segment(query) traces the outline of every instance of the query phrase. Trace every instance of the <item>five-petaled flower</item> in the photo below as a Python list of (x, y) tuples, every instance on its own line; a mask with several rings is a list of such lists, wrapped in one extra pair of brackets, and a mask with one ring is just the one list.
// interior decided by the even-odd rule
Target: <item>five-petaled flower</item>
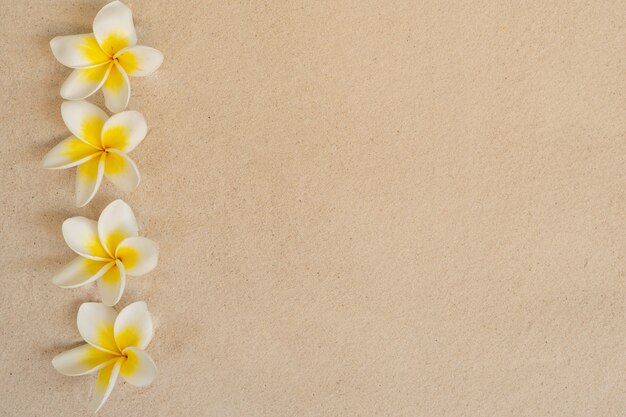
[(131, 192), (138, 186), (140, 179), (138, 168), (126, 154), (133, 150), (145, 137), (148, 130), (146, 122), (142, 114), (136, 111), (124, 111), (108, 118), (105, 112), (95, 105), (85, 101), (65, 101), (61, 107), (62, 118), (72, 135), (58, 144), (44, 157), (43, 166), (49, 169), (61, 169), (78, 166), (76, 180), (76, 204), (81, 207), (87, 204), (95, 195), (104, 176), (124, 191)]
[(160, 67), (164, 56), (156, 49), (144, 46), (137, 46), (137, 37), (131, 11), (128, 7), (119, 1), (113, 1), (102, 8), (97, 14), (93, 23), (93, 33), (55, 37), (50, 43), (54, 55), (61, 64), (74, 69), (61, 88), (61, 97), (70, 100), (81, 100), (87, 98), (102, 87), (106, 106), (111, 112), (119, 112), (125, 109), (130, 97), (130, 84), (128, 76), (144, 76), (150, 74)]
[(53, 279), (54, 283), (63, 288), (75, 288), (97, 280), (99, 290), (103, 303), (108, 306), (113, 306), (120, 300), (125, 287), (126, 275), (135, 276), (146, 274), (155, 268), (158, 260), (158, 246), (153, 240), (138, 236), (138, 225), (131, 209), (123, 200), (115, 200), (103, 210), (97, 222), (83, 217), (73, 217), (64, 221), (62, 228), (64, 239), (70, 248), (79, 255), (57, 275)]
[(144, 350), (152, 339), (153, 329), (151, 316), (144, 302), (136, 302), (127, 306), (117, 314), (114, 309), (99, 303), (85, 303), (80, 306), (77, 317), (77, 324), (80, 335), (87, 343), (57, 355), (52, 361), (54, 368), (64, 375), (77, 376), (99, 371), (92, 400), (92, 408), (97, 412), (109, 396), (120, 374), (128, 383), (137, 386), (145, 386), (150, 384), (156, 376), (156, 366), (148, 354)]

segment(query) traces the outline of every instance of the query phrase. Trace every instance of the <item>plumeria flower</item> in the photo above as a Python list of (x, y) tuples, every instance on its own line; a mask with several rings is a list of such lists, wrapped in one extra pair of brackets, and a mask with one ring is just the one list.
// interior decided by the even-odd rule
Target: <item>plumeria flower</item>
[(106, 106), (111, 112), (119, 112), (125, 109), (130, 97), (130, 84), (128, 76), (146, 76), (158, 69), (163, 60), (163, 55), (156, 49), (144, 46), (137, 46), (137, 38), (131, 10), (119, 1), (113, 1), (102, 8), (97, 14), (93, 23), (93, 33), (55, 37), (50, 43), (54, 55), (61, 64), (74, 69), (61, 88), (61, 97), (70, 100), (83, 100), (102, 88), (104, 94)]
[(127, 156), (145, 137), (148, 130), (146, 122), (142, 114), (136, 111), (124, 111), (108, 118), (105, 112), (95, 105), (85, 101), (65, 101), (61, 107), (62, 118), (72, 135), (58, 144), (44, 157), (43, 166), (49, 169), (62, 169), (78, 166), (76, 181), (76, 204), (81, 207), (87, 204), (95, 195), (104, 176), (125, 192), (133, 191), (141, 181), (137, 165)]
[(100, 409), (109, 396), (120, 374), (130, 384), (141, 387), (149, 385), (156, 377), (156, 366), (148, 354), (144, 352), (153, 337), (153, 329), (151, 316), (145, 302), (134, 302), (123, 309), (118, 313), (112, 308), (99, 303), (85, 303), (80, 306), (77, 317), (77, 324), (80, 335), (87, 343), (57, 355), (52, 361), (54, 368), (64, 375), (77, 376), (99, 371), (92, 400), (92, 407), (96, 412)]
[(155, 268), (158, 260), (158, 246), (153, 240), (138, 236), (138, 228), (135, 217), (130, 207), (120, 199), (109, 204), (102, 212), (97, 222), (83, 217), (73, 217), (64, 221), (62, 228), (64, 238), (69, 247), (79, 255), (57, 275), (53, 279), (54, 283), (63, 288), (74, 288), (96, 281), (103, 303), (108, 306), (113, 306), (120, 300), (125, 287), (126, 275), (135, 276), (146, 274)]

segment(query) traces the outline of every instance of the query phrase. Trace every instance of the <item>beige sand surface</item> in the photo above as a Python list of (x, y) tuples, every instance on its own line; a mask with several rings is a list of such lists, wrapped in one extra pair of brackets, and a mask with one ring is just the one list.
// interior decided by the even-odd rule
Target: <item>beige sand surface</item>
[(73, 257), (60, 235), (61, 221), (76, 214), (95, 218), (107, 203), (121, 196), (135, 209), (143, 234), (161, 243), (161, 262), (153, 274), (131, 280), (119, 306), (145, 299), (156, 319), (156, 336), (148, 350), (159, 366), (158, 379), (147, 390), (119, 382), (100, 416), (270, 416), (274, 417), (425, 416), (515, 416), (612, 417), (626, 414), (626, 6), (622, 0), (500, 1), (251, 1), (131, 0), (140, 42), (163, 50), (166, 61), (156, 76), (134, 80), (130, 108), (144, 112), (150, 127), (148, 139), (132, 153), (144, 177), (138, 190), (125, 196), (107, 183), (87, 208), (74, 208), (74, 171), (45, 171), (39, 167), (43, 155), (68, 133), (60, 117), (59, 87), (70, 71), (55, 61), (47, 45), (52, 36), (88, 32), (94, 15), (107, 1), (64, 0), (0, 1), (2, 119), (0, 129), (0, 179), (2, 294), (0, 309), (0, 416), (85, 417), (94, 377), (64, 377), (50, 367), (52, 356), (80, 342), (74, 319), (80, 303), (99, 299), (95, 286), (65, 291), (52, 285), (51, 276)]

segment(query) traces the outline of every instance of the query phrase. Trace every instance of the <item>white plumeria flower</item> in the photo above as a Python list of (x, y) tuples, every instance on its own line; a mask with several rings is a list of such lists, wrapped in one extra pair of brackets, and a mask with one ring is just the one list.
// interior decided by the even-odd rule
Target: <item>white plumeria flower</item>
[(163, 60), (163, 55), (156, 49), (144, 46), (137, 46), (137, 37), (131, 11), (128, 7), (119, 1), (113, 1), (102, 8), (95, 17), (93, 24), (93, 33), (55, 37), (50, 43), (54, 55), (60, 63), (74, 70), (61, 87), (61, 97), (70, 100), (81, 100), (87, 98), (102, 87), (107, 108), (113, 112), (119, 112), (125, 109), (130, 97), (130, 84), (128, 76), (146, 76), (158, 69)]
[(80, 335), (87, 343), (57, 355), (52, 361), (54, 368), (61, 373), (68, 376), (77, 376), (99, 371), (92, 400), (92, 408), (97, 412), (109, 396), (120, 374), (129, 384), (141, 387), (149, 385), (156, 377), (156, 366), (148, 354), (144, 352), (153, 337), (153, 329), (151, 316), (145, 302), (134, 302), (123, 309), (118, 313), (112, 308), (99, 303), (85, 303), (80, 306), (77, 317), (77, 324)]
[(116, 200), (109, 204), (102, 212), (97, 222), (83, 217), (73, 217), (64, 221), (62, 228), (64, 238), (69, 247), (79, 256), (53, 278), (53, 283), (63, 288), (75, 288), (97, 280), (99, 290), (103, 303), (108, 306), (113, 306), (119, 301), (125, 288), (126, 276), (138, 276), (148, 273), (156, 267), (158, 260), (158, 246), (153, 240), (138, 236), (138, 228), (135, 217), (130, 207), (123, 200)]
[(139, 170), (134, 162), (128, 155), (146, 136), (148, 129), (143, 115), (136, 111), (124, 111), (108, 118), (105, 112), (95, 105), (85, 101), (65, 101), (61, 107), (62, 118), (72, 135), (58, 144), (44, 157), (43, 166), (48, 169), (62, 169), (78, 166), (76, 181), (76, 203), (78, 207), (84, 206), (94, 197), (100, 186), (103, 176), (105, 176), (118, 187), (126, 192), (134, 191), (140, 181)]

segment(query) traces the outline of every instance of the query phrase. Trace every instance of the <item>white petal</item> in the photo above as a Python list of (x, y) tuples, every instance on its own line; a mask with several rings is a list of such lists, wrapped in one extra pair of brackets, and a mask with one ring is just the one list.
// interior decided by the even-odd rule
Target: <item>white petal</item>
[(77, 317), (77, 324), (80, 334), (87, 343), (99, 349), (106, 351), (110, 353), (119, 355), (120, 352), (117, 347), (114, 336), (114, 325), (117, 315), (116, 311), (112, 308), (101, 303), (83, 303), (79, 309)]
[(108, 118), (105, 112), (97, 106), (86, 101), (66, 101), (62, 103), (61, 110), (62, 117), (66, 125), (73, 135), (96, 148), (101, 149), (101, 137), (104, 124)]
[(126, 361), (122, 364), (120, 373), (125, 380), (132, 385), (140, 387), (146, 386), (152, 383), (156, 375), (156, 367), (150, 356), (142, 350), (133, 347), (129, 347), (124, 350), (124, 353), (127, 357)]
[(135, 45), (137, 41), (136, 33), (130, 8), (119, 1), (113, 1), (102, 8), (95, 17), (93, 24), (93, 32), (102, 50), (112, 56), (120, 50), (126, 47)]
[(152, 240), (142, 237), (131, 237), (122, 241), (118, 246), (115, 253), (115, 257), (123, 263), (128, 275), (133, 276), (137, 276), (145, 274), (151, 271), (156, 267), (158, 260), (158, 245)]
[(124, 267), (120, 261), (116, 261), (116, 266), (112, 268), (98, 280), (98, 287), (101, 297), (103, 303), (108, 306), (113, 306), (119, 301), (124, 291), (126, 278)]
[(105, 166), (105, 176), (120, 189), (126, 192), (130, 192), (136, 189), (140, 181), (140, 176), (138, 168), (132, 159), (125, 154), (115, 149), (109, 149), (106, 159)]
[(62, 233), (65, 240), (69, 247), (75, 252), (83, 257), (94, 260), (103, 261), (109, 261), (111, 257), (107, 253), (101, 244), (99, 239), (97, 222), (86, 218), (78, 216), (67, 219), (62, 225)]
[(83, 69), (74, 69), (62, 85), (60, 92), (61, 97), (68, 100), (82, 100), (90, 96), (100, 89), (104, 84), (113, 66), (112, 62), (111, 64), (103, 64), (95, 67)]
[(50, 45), (53, 53), (57, 60), (62, 64), (71, 68), (84, 68), (96, 66), (110, 61), (112, 58), (102, 51), (93, 34), (84, 34), (64, 36), (57, 36), (50, 41)]
[(125, 359), (121, 358), (111, 363), (101, 369), (98, 375), (95, 386), (91, 404), (91, 408), (96, 412), (101, 408), (110, 395), (118, 378), (121, 366)]
[(114, 329), (115, 338), (118, 348), (122, 351), (129, 347), (134, 347), (140, 349), (145, 349), (151, 341), (153, 334), (153, 330), (152, 319), (145, 302), (140, 301), (131, 304), (120, 311), (115, 322)]
[(97, 225), (98, 233), (100, 240), (111, 257), (114, 256), (116, 248), (120, 242), (128, 237), (133, 237), (138, 236), (138, 226), (133, 212), (129, 205), (123, 201), (118, 199), (112, 202), (104, 208), (99, 218)]
[(88, 344), (85, 344), (64, 352), (54, 357), (52, 361), (53, 367), (62, 374), (69, 376), (78, 376), (93, 372), (107, 365), (112, 361), (117, 359), (120, 355), (114, 355), (96, 348)]
[(63, 169), (79, 165), (97, 156), (98, 151), (99, 150), (72, 135), (52, 148), (44, 158), (43, 163), (44, 168), (51, 169)]
[(76, 178), (76, 204), (78, 207), (82, 207), (89, 203), (98, 190), (102, 180), (104, 172), (104, 168), (105, 154), (103, 153), (98, 157), (94, 158), (78, 166)]
[(113, 148), (125, 153), (131, 152), (146, 136), (148, 130), (146, 121), (143, 115), (136, 111), (125, 111), (112, 116), (107, 120), (102, 128), (102, 144), (105, 149)]
[(130, 84), (128, 76), (118, 63), (115, 63), (108, 75), (103, 86), (103, 91), (105, 99), (105, 105), (111, 112), (116, 113), (123, 111), (127, 107), (130, 97)]
[(163, 54), (159, 51), (153, 48), (144, 46), (133, 46), (120, 51), (117, 56), (118, 61), (129, 76), (144, 76), (149, 75), (159, 68), (163, 61)]
[(52, 280), (55, 285), (64, 288), (75, 288), (87, 284), (96, 280), (109, 270), (114, 264), (113, 262), (97, 261), (81, 257), (77, 257), (60, 272)]

